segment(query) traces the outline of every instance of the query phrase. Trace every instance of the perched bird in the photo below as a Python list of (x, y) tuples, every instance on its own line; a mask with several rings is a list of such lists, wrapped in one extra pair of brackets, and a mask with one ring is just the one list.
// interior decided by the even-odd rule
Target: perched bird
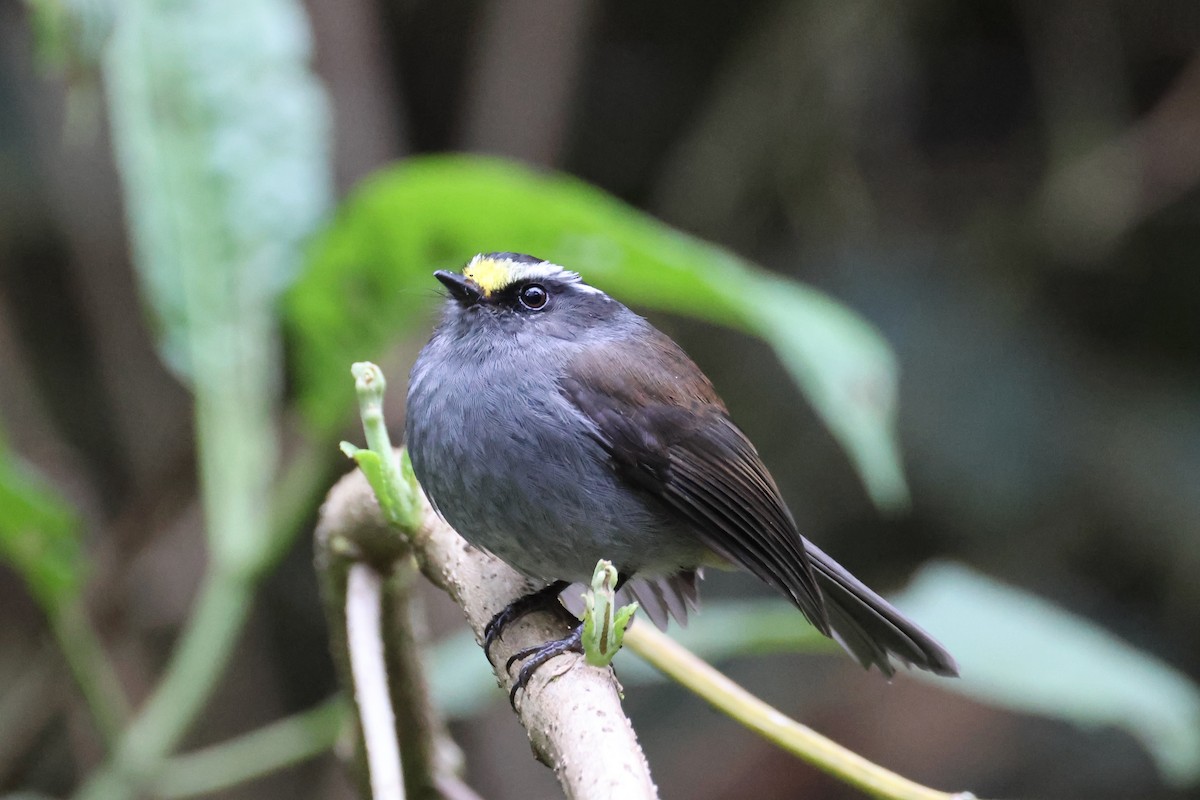
[[(442, 320), (412, 367), (407, 404), (406, 438), (413, 469), (432, 505), (465, 539), (546, 586), (501, 610), (485, 633), (488, 648), (508, 622), (536, 608), (558, 603), (558, 594), (571, 583), (588, 581), (599, 559), (608, 559), (660, 627), (669, 613), (682, 622), (696, 599), (699, 571), (707, 565), (746, 569), (788, 597), (816, 629), (835, 639), (864, 666), (893, 675), (893, 659), (945, 676), (957, 675), (955, 660), (940, 644), (803, 536), (753, 445), (733, 421), (709, 380), (675, 342), (617, 301), (557, 264), (515, 253), (491, 253), (474, 257), (460, 273), (435, 272), (449, 293)], [(513, 692), (549, 657), (580, 645), (579, 626), (567, 638), (517, 655), (527, 658)]]

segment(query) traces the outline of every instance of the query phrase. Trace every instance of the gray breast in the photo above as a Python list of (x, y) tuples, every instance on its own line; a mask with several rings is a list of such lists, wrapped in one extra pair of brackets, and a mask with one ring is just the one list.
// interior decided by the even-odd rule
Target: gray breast
[(523, 573), (542, 580), (587, 580), (599, 558), (610, 559), (625, 573), (666, 574), (699, 564), (702, 552), (695, 539), (652, 500), (620, 482), (608, 464), (606, 454), (588, 434), (588, 423), (557, 390), (557, 368), (545, 355), (529, 348), (492, 346), (483, 358), (477, 350), (465, 353), (462, 339), (435, 336), (419, 357), (411, 376), (408, 400), (407, 441), (416, 475), (439, 512), (470, 542), (493, 553)]

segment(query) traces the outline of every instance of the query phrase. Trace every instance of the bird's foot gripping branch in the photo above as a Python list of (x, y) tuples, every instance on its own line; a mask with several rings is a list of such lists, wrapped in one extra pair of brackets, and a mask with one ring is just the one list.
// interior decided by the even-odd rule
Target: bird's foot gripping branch
[[(588, 665), (607, 665), (623, 643), (666, 675), (770, 741), (873, 796), (901, 800), (964, 800), (972, 795), (943, 793), (906, 780), (796, 723), (752, 696), (648, 625), (626, 631), (636, 605), (617, 607), (613, 596), (619, 580), (611, 564), (599, 563), (586, 599), (581, 638), (584, 654), (564, 651), (531, 676), (516, 710), (539, 759), (554, 770), (568, 798), (654, 798), (658, 795), (632, 727), (621, 709), (619, 688), (611, 670)], [(387, 529), (403, 547), (389, 550), (400, 575), (413, 558), (424, 575), (458, 602), (481, 644), (492, 619), (514, 599), (529, 593), (528, 580), (497, 559), (467, 544), (425, 502), (402, 456), (391, 450), (380, 409), (384, 381), (377, 367), (363, 363), (354, 367), (370, 451), (342, 446), (363, 467), (337, 483), (322, 509), (317, 544), (351, 559), (378, 559), (379, 550), (365, 547)], [(403, 619), (365, 626), (383, 640), (372, 648), (345, 634), (345, 622), (335, 626), (335, 639), (346, 647), (391, 653), (387, 665), (400, 664), (403, 676), (387, 675), (389, 714), (376, 714), (364, 704), (379, 702), (363, 694), (369, 682), (349, 667), (341, 674), (356, 701), (367, 757), (360, 762), (364, 790), (377, 799), (403, 797), (405, 786), (415, 795), (425, 787), (454, 785), (455, 796), (473, 796), (456, 776), (456, 762), (443, 754), (456, 753), (429, 698), (414, 650), (422, 645)], [(569, 630), (561, 615), (539, 610), (506, 624), (503, 638), (492, 639), (496, 677), (502, 689), (511, 692), (517, 681), (504, 666), (515, 653), (563, 637)], [(340, 598), (349, 613), (350, 598), (343, 569)], [(406, 584), (385, 567), (385, 587)], [(351, 663), (362, 654), (339, 653), (339, 663)], [(330, 559), (322, 559), (323, 578), (329, 586)], [(381, 746), (395, 751), (389, 760), (378, 752)], [(374, 581), (357, 581), (370, 589)], [(395, 733), (377, 731), (390, 725)]]

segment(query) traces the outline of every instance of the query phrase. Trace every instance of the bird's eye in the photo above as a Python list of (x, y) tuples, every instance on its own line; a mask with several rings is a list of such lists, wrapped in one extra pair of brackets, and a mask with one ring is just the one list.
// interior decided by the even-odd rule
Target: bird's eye
[(524, 307), (531, 310), (538, 310), (544, 307), (548, 300), (548, 294), (545, 288), (539, 284), (528, 284), (521, 289), (519, 295), (519, 300)]

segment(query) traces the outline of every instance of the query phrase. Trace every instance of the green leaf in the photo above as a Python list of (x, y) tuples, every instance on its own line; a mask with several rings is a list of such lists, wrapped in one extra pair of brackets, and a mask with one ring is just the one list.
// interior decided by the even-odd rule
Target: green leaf
[(251, 574), (261, 569), (278, 549), (271, 540), (268, 503), (279, 451), (275, 428), (282, 373), (278, 325), (278, 296), (300, 269), (305, 245), (331, 206), (332, 184), (328, 152), (328, 110), (321, 86), (310, 68), (311, 42), (303, 4), (295, 0), (128, 0), (119, 4), (104, 62), (105, 87), (141, 289), (152, 319), (161, 358), (191, 386), (195, 398), (197, 447), (203, 508), (214, 562), (232, 573)]
[(530, 253), (580, 271), (588, 281), (636, 307), (661, 309), (721, 324), (761, 337), (773, 346), (782, 363), (850, 455), (874, 500), (883, 507), (901, 506), (908, 498), (894, 434), (896, 367), (890, 348), (863, 318), (814, 289), (767, 273), (722, 249), (675, 231), (583, 182), (559, 175), (539, 174), (509, 163), (476, 157), (440, 156), (411, 159), (368, 180), (355, 192), (315, 248), (307, 272), (290, 293), (287, 304), (303, 411), (318, 430), (333, 430), (343, 422), (351, 405), (341, 377), (346, 362), (379, 357), (402, 333), (427, 325), (438, 305), (432, 270), (459, 267), (477, 252), (513, 250)]
[[(117, 160), (124, 186), (138, 273), (164, 360), (186, 379), (215, 362), (257, 361), (259, 350), (271, 351), (276, 297), (298, 272), (304, 245), (332, 206), (332, 185), (328, 154), (328, 106), (321, 86), (310, 68), (311, 40), (302, 4), (285, 0), (131, 0), (120, 4), (105, 64)], [(258, 380), (272, 380), (269, 370)]]
[(896, 604), (947, 645), (960, 664), (962, 679), (950, 681), (933, 679), (938, 686), (1000, 707), (1070, 720), (1084, 727), (1116, 726), (1134, 735), (1154, 758), (1165, 778), (1179, 785), (1200, 781), (1200, 688), (1175, 669), (1124, 642), (1102, 628), (1023, 591), (1004, 585), (955, 563), (934, 563), (925, 567)]
[(79, 538), (80, 522), (71, 506), (16, 456), (0, 435), (0, 557), (12, 565), (28, 584), (32, 593), (47, 610), (52, 612), (80, 592), (84, 578), (84, 562)]

